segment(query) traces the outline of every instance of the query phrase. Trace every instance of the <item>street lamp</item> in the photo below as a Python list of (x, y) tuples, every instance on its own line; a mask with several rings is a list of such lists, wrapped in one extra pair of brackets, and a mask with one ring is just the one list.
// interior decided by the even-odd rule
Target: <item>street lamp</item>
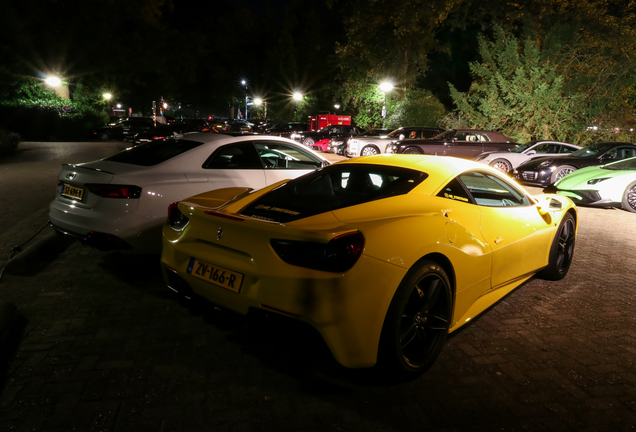
[(295, 92), (292, 97), (295, 101), (299, 101), (302, 100), (303, 96), (301, 93), (297, 92)]
[[(245, 120), (247, 120), (248, 116), (248, 103), (247, 88), (247, 84), (246, 80), (242, 80), (241, 83), (241, 84), (245, 86)], [(239, 112), (240, 114), (240, 110), (239, 108)]]
[(58, 87), (61, 85), (61, 81), (58, 77), (54, 76), (50, 76), (45, 79), (46, 84), (51, 87)]
[(383, 93), (383, 101), (382, 114), (382, 118), (385, 119), (386, 115), (386, 93), (392, 90), (393, 88), (393, 84), (387, 81), (385, 81), (380, 84), (380, 89)]

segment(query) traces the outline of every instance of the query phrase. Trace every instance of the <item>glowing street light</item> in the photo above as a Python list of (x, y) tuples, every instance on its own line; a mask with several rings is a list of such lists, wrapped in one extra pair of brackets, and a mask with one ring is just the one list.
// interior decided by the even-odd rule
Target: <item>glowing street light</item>
[(383, 93), (383, 102), (382, 113), (381, 115), (383, 119), (386, 117), (386, 93), (392, 90), (393, 88), (393, 84), (387, 81), (385, 81), (381, 83), (379, 87), (380, 89)]
[(54, 76), (50, 76), (45, 79), (46, 84), (50, 86), (51, 87), (59, 87), (62, 83), (60, 79), (58, 77)]
[(297, 92), (296, 91), (293, 95), (293, 99), (296, 101), (298, 101), (302, 100), (303, 96), (301, 93)]
[(108, 101), (109, 100), (112, 98), (112, 94), (108, 93), (104, 93), (102, 96)]

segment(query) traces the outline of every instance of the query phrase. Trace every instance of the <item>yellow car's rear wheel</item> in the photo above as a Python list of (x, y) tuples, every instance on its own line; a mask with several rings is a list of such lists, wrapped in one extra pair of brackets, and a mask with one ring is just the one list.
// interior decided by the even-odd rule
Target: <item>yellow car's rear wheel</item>
[(392, 301), (385, 319), (380, 345), (379, 364), (403, 377), (415, 377), (429, 369), (440, 353), (447, 336), (451, 318), (452, 299), (449, 279), (444, 271), (436, 262), (424, 261), (409, 271), (400, 285)]

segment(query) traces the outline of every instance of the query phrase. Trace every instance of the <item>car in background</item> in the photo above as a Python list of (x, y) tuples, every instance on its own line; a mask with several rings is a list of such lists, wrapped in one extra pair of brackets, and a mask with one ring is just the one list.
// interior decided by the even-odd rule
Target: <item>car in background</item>
[(498, 152), (507, 151), (517, 146), (511, 139), (502, 134), (496, 132), (490, 131), (470, 129), (453, 129), (441, 133), (430, 139), (415, 139), (399, 141), (395, 142), (388, 146), (387, 153), (396, 154), (427, 154), (443, 156), (451, 156), (471, 159), (475, 159), (481, 154), (485, 152), (497, 151)]
[(128, 138), (131, 138), (138, 133), (143, 132), (155, 126), (155, 121), (151, 118), (133, 117), (131, 118), (123, 119), (111, 126), (110, 125), (93, 131), (94, 137), (102, 141), (113, 140), (124, 140)]
[(502, 172), (477, 162), (448, 157), (397, 155), (386, 157), (380, 155), (346, 160), (292, 180), (280, 182), (257, 191), (241, 187), (211, 191), (185, 199), (171, 206), (163, 232), (162, 269), (165, 281), (184, 301), (205, 298), (220, 310), (228, 310), (243, 315), (259, 312), (307, 323), (319, 332), (337, 361), (347, 368), (381, 366), (400, 377), (414, 377), (424, 372), (436, 361), (448, 334), (461, 328), (534, 275), (549, 280), (560, 280), (567, 275), (574, 253), (578, 219), (576, 207), (567, 197), (556, 195), (531, 196)]
[[(349, 154), (346, 150), (349, 146), (348, 141), (354, 137), (335, 137), (330, 139), (325, 151), (341, 155), (346, 156)], [(358, 137), (375, 137), (386, 136), (395, 129), (381, 128), (374, 128), (376, 129), (371, 129), (362, 133)]]
[(278, 136), (282, 137), (291, 138), (292, 134), (298, 133), (302, 132), (307, 131), (308, 127), (307, 123), (295, 122), (291, 122), (287, 123), (276, 123), (266, 130), (265, 134)]
[(476, 160), (494, 167), (505, 173), (508, 173), (518, 166), (533, 159), (541, 157), (557, 157), (571, 153), (583, 147), (577, 145), (554, 141), (543, 141), (531, 141), (513, 148), (506, 152), (485, 152), (478, 156)]
[(264, 134), (272, 125), (271, 123), (265, 120), (257, 119), (249, 119), (248, 121), (253, 124), (253, 128), (252, 129), (253, 133), (257, 133)]
[(49, 219), (56, 231), (78, 238), (87, 244), (103, 250), (126, 250), (139, 253), (159, 253), (161, 248), (161, 229), (169, 205), (186, 197), (216, 188), (246, 186), (258, 189), (290, 178), (294, 178), (329, 164), (328, 160), (299, 144), (287, 139), (260, 135), (193, 133), (181, 138), (144, 143), (98, 161), (62, 165), (54, 200), (50, 205)]
[(126, 140), (135, 144), (139, 144), (161, 140), (162, 141), (170, 139), (181, 138), (185, 133), (202, 132), (199, 125), (194, 123), (189, 123), (175, 122), (167, 125), (157, 125), (157, 126), (137, 134), (133, 137)]
[(624, 142), (600, 142), (580, 149), (566, 156), (537, 158), (521, 165), (512, 171), (511, 176), (521, 184), (533, 186), (546, 187), (575, 171), (585, 167), (602, 165), (627, 158), (636, 157), (636, 144)]
[(385, 135), (371, 136), (360, 136), (349, 139), (345, 151), (345, 156), (350, 157), (374, 155), (387, 152), (387, 148), (392, 142), (397, 141), (416, 139), (423, 139), (432, 138), (445, 130), (439, 128), (421, 127), (405, 127), (399, 128)]
[(318, 141), (327, 140), (339, 137), (348, 137), (362, 134), (364, 130), (356, 126), (348, 125), (334, 125), (329, 125), (317, 131), (309, 131), (299, 132), (292, 134), (291, 138), (298, 142), (299, 142), (306, 146), (312, 148)]
[(227, 132), (230, 130), (230, 125), (228, 120), (222, 119), (213, 119), (208, 121), (209, 124), (211, 129), (209, 130), (212, 132), (220, 133)]
[(589, 167), (583, 168), (562, 178), (544, 190), (568, 197), (577, 205), (601, 207), (620, 207), (631, 212), (636, 212), (636, 156), (596, 167)]
[(230, 122), (229, 132), (253, 133), (253, 124), (247, 121), (235, 119)]

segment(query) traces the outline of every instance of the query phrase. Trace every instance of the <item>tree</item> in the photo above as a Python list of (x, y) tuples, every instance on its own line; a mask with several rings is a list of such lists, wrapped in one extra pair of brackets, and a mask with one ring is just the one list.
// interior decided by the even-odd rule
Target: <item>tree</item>
[(402, 126), (422, 126), (435, 127), (446, 113), (446, 109), (438, 99), (429, 90), (411, 90), (405, 94), (405, 100), (387, 104), (387, 116), (385, 124), (386, 127), (395, 128)]
[(526, 141), (534, 139), (569, 139), (584, 127), (584, 113), (581, 108), (585, 97), (577, 92), (565, 91), (566, 78), (557, 72), (558, 66), (545, 57), (534, 41), (527, 38), (521, 45), (517, 38), (505, 32), (501, 27), (495, 25), (493, 41), (488, 41), (483, 35), (479, 35), (479, 52), (483, 60), (469, 64), (475, 80), (467, 93), (458, 92), (453, 85), (449, 83), (450, 91), (462, 121), (476, 128), (501, 131), (517, 141)]

